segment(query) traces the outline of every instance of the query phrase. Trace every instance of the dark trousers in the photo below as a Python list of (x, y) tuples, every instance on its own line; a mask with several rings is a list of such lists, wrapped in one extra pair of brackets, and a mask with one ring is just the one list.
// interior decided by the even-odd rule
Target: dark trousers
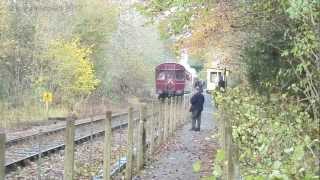
[(196, 130), (200, 130), (201, 120), (201, 112), (203, 111), (199, 110), (192, 110), (192, 129)]

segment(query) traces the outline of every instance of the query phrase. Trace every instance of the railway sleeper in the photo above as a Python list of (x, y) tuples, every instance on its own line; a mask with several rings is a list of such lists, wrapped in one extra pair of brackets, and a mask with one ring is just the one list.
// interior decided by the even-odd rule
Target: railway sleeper
[[(7, 172), (14, 171), (24, 166), (29, 165), (31, 161), (35, 161), (39, 158), (39, 154), (38, 152), (30, 149), (29, 152), (17, 152), (17, 154), (24, 154), (29, 157), (23, 158), (22, 156), (21, 159), (17, 159), (16, 162), (13, 162), (6, 165), (6, 170)], [(59, 142), (61, 141), (54, 143), (54, 145), (47, 145), (47, 149), (45, 150), (44, 151), (45, 147), (44, 148), (41, 152), (41, 156), (48, 156), (53, 153), (57, 153), (57, 152), (62, 150), (66, 147), (64, 146), (63, 141)], [(91, 137), (94, 138), (104, 135), (104, 130), (98, 130), (100, 131), (93, 132), (93, 134), (86, 135), (79, 137), (75, 138), (75, 142), (77, 145), (87, 141), (91, 139)], [(112, 127), (112, 130), (115, 130), (127, 127), (127, 122), (123, 123), (122, 122), (118, 123)], [(137, 118), (133, 121), (137, 121), (140, 119), (138, 118)], [(34, 136), (31, 138), (35, 138), (39, 136)], [(62, 130), (58, 130), (54, 132), (57, 132)], [(21, 150), (23, 151), (27, 151), (29, 150)], [(52, 130), (51, 133), (53, 132)], [(20, 141), (15, 141), (18, 142)]]

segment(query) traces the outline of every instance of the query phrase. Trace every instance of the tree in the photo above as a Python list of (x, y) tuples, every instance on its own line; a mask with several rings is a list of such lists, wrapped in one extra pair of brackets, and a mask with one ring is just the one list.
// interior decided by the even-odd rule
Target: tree
[[(175, 50), (187, 47), (195, 54), (208, 62), (204, 67), (209, 67), (212, 60), (219, 59), (230, 64), (238, 64), (231, 73), (237, 71), (245, 75), (236, 88), (230, 88), (223, 94), (218, 93), (214, 95), (215, 103), (219, 105), (218, 114), (223, 115), (217, 119), (224, 121), (226, 117), (232, 121), (232, 141), (240, 148), (240, 171), (245, 179), (318, 179), (319, 167), (314, 165), (320, 160), (316, 156), (320, 151), (319, 141), (320, 93), (320, 70), (319, 66), (320, 44), (320, 1), (314, 0), (307, 1), (299, 0), (223, 1), (171, 0), (165, 1), (151, 0), (138, 7), (155, 21), (160, 21), (163, 37), (175, 39)], [(214, 176), (221, 176), (221, 169), (216, 161)], [(181, 14), (189, 14), (181, 19)], [(225, 162), (220, 157), (220, 163)]]
[[(5, 4), (2, 0), (0, 3), (0, 65), (1, 67), (5, 67), (7, 63), (5, 60), (8, 55), (10, 54), (10, 50), (12, 47), (12, 43), (8, 37), (9, 29), (10, 16), (9, 15), (7, 4)], [(5, 77), (6, 75), (6, 68), (1, 68), (0, 77), (0, 99), (6, 96), (4, 95), (9, 93), (5, 90), (8, 89), (8, 84)]]
[[(305, 103), (307, 109), (314, 117), (316, 121), (320, 122), (320, 100), (319, 96), (320, 92), (320, 72), (319, 68), (320, 40), (319, 24), (320, 20), (320, 1), (292, 1), (283, 0), (271, 3), (268, 1), (261, 1), (248, 5), (253, 13), (258, 15), (248, 17), (251, 24), (259, 28), (251, 28), (251, 33), (256, 34), (254, 39), (244, 51), (244, 59), (246, 59), (248, 73), (250, 82), (254, 88), (264, 89), (270, 92), (276, 90), (290, 95), (297, 99), (300, 103)], [(259, 71), (259, 69), (264, 69), (264, 71)]]
[(100, 0), (89, 1), (83, 0), (77, 0), (76, 12), (75, 13), (73, 34), (77, 37), (79, 37), (82, 44), (88, 47), (92, 46), (94, 59), (98, 64), (102, 62), (105, 55), (104, 50), (110, 39), (113, 33), (117, 28), (117, 19), (118, 13), (117, 6), (107, 2)]
[(124, 98), (127, 96), (144, 96), (150, 92), (154, 86), (154, 67), (161, 62), (171, 58), (166, 56), (165, 54), (169, 54), (169, 50), (164, 46), (158, 35), (157, 30), (154, 26), (146, 26), (146, 19), (138, 13), (126, 5), (120, 7), (122, 10), (118, 20), (118, 29), (113, 35), (110, 43), (106, 48), (106, 62), (104, 74), (102, 84), (100, 91), (115, 99)]
[(173, 39), (173, 44), (172, 49), (177, 53), (181, 52), (181, 49), (188, 49), (191, 56), (204, 66), (210, 67), (213, 61), (217, 61), (221, 59), (227, 59), (232, 63), (228, 66), (233, 68), (232, 64), (238, 63), (240, 56), (241, 44), (245, 39), (245, 33), (233, 28), (234, 19), (237, 14), (234, 10), (237, 6), (236, 1), (217, 1), (217, 2), (202, 0), (174, 0), (170, 1), (150, 1), (138, 6), (138, 9), (158, 23), (162, 37)]
[(83, 98), (87, 96), (96, 89), (100, 81), (96, 77), (92, 61), (91, 63), (90, 56), (92, 52), (89, 48), (81, 47), (79, 39), (75, 39), (69, 42), (64, 40), (58, 40), (52, 43), (48, 50), (49, 51), (45, 54), (46, 58), (45, 62), (46, 66), (42, 77), (41, 77), (44, 81), (38, 85), (45, 86), (51, 89), (57, 96), (62, 97), (62, 100), (68, 101), (69, 100), (73, 100), (77, 97)]

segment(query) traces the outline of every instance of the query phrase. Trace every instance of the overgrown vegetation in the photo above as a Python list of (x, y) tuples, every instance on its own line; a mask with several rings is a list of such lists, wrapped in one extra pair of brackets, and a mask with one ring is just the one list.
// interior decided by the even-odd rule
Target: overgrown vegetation
[(47, 60), (44, 64), (48, 66), (43, 67), (46, 71), (43, 72), (43, 76), (38, 77), (37, 82), (38, 87), (45, 89), (49, 86), (49, 90), (54, 94), (59, 97), (63, 100), (69, 100), (74, 101), (78, 97), (83, 97), (79, 99), (82, 99), (87, 96), (93, 91), (94, 91), (99, 84), (100, 80), (97, 79), (93, 67), (93, 65), (90, 59), (91, 53), (92, 53), (90, 48), (81, 48), (80, 45), (79, 39), (75, 39), (68, 42), (62, 40), (58, 40), (50, 45), (48, 52), (44, 53)]
[[(175, 39), (175, 48), (189, 48), (191, 52), (204, 60), (207, 68), (213, 62), (220, 61), (241, 79), (237, 87), (228, 89), (227, 93), (214, 95), (215, 103), (219, 105), (218, 114), (230, 119), (233, 129), (233, 142), (240, 148), (240, 173), (246, 179), (318, 179), (320, 170), (318, 165), (320, 148), (319, 138), (320, 85), (320, 2), (315, 0), (306, 1), (298, 0), (289, 0), (233, 1), (213, 1), (179, 0), (163, 1), (151, 0), (139, 7), (147, 15), (159, 22), (163, 37)], [(224, 165), (224, 153), (220, 150), (217, 157), (212, 179), (223, 175), (219, 165)], [(183, 19), (178, 19), (184, 14)], [(221, 116), (217, 119), (223, 120)]]
[[(319, 59), (320, 49), (320, 34), (319, 30), (320, 26), (320, 2), (316, 1), (286, 1), (284, 0), (271, 3), (265, 2), (254, 3), (251, 7), (253, 12), (259, 15), (252, 20), (258, 28), (251, 31), (257, 35), (256, 40), (252, 40), (248, 45), (249, 47), (244, 50), (244, 59), (246, 59), (247, 69), (250, 84), (255, 88), (268, 94), (281, 91), (284, 94), (293, 97), (302, 104), (306, 105), (305, 110), (309, 112), (314, 117), (315, 121), (319, 122), (320, 114), (320, 98), (319, 94), (320, 80), (320, 63)], [(263, 22), (258, 20), (265, 17)], [(261, 29), (265, 27), (270, 27), (266, 29)], [(277, 12), (272, 14), (269, 12)]]
[[(195, 64), (204, 67), (203, 71), (207, 68), (212, 66), (212, 62), (215, 61), (220, 63), (229, 67), (232, 63), (231, 69), (232, 67), (241, 63), (238, 60), (240, 55), (240, 51), (239, 47), (241, 47), (246, 35), (243, 31), (235, 30), (233, 27), (237, 24), (237, 20), (233, 18), (237, 15), (229, 1), (219, 1), (219, 2), (203, 0), (178, 0), (162, 1), (152, 0), (136, 6), (137, 8), (150, 18), (152, 22), (158, 25), (161, 35), (164, 39), (168, 39), (172, 42), (171, 49), (175, 52), (179, 54), (182, 49), (187, 49), (191, 57), (195, 60)], [(200, 72), (201, 75), (206, 72)]]
[[(99, 38), (107, 42), (111, 34), (116, 30), (117, 18), (117, 12), (112, 10), (116, 6), (97, 0), (87, 6), (84, 1), (78, 0), (73, 2), (67, 0), (63, 1), (40, 1), (1, 1), (1, 11), (5, 11), (4, 16), (1, 15), (1, 39), (0, 66), (1, 69), (0, 74), (0, 93), (1, 101), (4, 106), (2, 110), (12, 112), (12, 117), (4, 116), (9, 113), (2, 113), (1, 120), (7, 119), (9, 124), (13, 121), (32, 117), (31, 115), (27, 117), (21, 117), (22, 113), (14, 113), (19, 111), (23, 112), (31, 106), (36, 106), (40, 113), (44, 103), (40, 101), (44, 92), (49, 92), (53, 93), (54, 100), (51, 108), (54, 113), (58, 108), (63, 112), (68, 111), (77, 102), (81, 101), (94, 91), (99, 86), (99, 80), (97, 79), (95, 63), (99, 57), (97, 51), (96, 42), (88, 42), (90, 38)], [(96, 29), (88, 27), (92, 24), (98, 22), (105, 22), (105, 28), (94, 26)], [(96, 14), (91, 13), (90, 9), (95, 8)], [(84, 31), (89, 29), (91, 31), (85, 35)], [(76, 17), (88, 18), (86, 21)], [(109, 8), (111, 11), (104, 11)], [(60, 115), (63, 113), (59, 113), (55, 115)]]
[[(318, 154), (320, 150), (319, 131), (318, 125), (315, 121), (300, 103), (294, 103), (290, 98), (280, 94), (272, 94), (269, 99), (256, 93), (247, 87), (238, 87), (228, 91), (226, 94), (216, 94), (215, 99), (217, 104), (219, 104), (219, 111), (216, 116), (221, 120), (228, 118), (232, 120), (233, 134), (233, 142), (239, 147), (240, 155), (239, 159), (241, 175), (246, 179), (317, 179), (319, 170), (318, 164), (319, 160)], [(220, 177), (223, 175), (221, 171), (214, 170), (216, 177)], [(224, 165), (222, 160), (220, 165)]]
[[(6, 124), (10, 124), (31, 118), (38, 120), (44, 119), (46, 114), (42, 112), (44, 105), (42, 98), (43, 93), (48, 92), (53, 94), (53, 100), (50, 104), (49, 116), (61, 116), (70, 111), (80, 111), (83, 105), (93, 101), (94, 105), (125, 102), (128, 96), (137, 96), (148, 95), (152, 90), (153, 78), (152, 74), (154, 65), (164, 60), (161, 54), (165, 54), (166, 49), (157, 38), (157, 31), (151, 27), (143, 27), (144, 18), (131, 9), (128, 3), (121, 4), (98, 0), (89, 1), (85, 0), (65, 0), (59, 1), (51, 0), (45, 1), (27, 0), (15, 1), (0, 1), (0, 104), (1, 120), (6, 120)], [(39, 116), (32, 118), (32, 112), (35, 108), (38, 112), (33, 112)], [(146, 92), (140, 91), (146, 86)]]

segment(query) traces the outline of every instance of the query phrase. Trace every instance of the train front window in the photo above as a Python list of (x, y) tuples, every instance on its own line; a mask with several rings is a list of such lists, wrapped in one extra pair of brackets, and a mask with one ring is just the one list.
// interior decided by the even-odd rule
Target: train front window
[(184, 80), (185, 79), (185, 75), (184, 71), (176, 71), (176, 80)]
[(174, 78), (174, 71), (171, 71), (166, 70), (162, 71), (159, 71), (157, 76), (157, 80), (169, 80), (169, 79), (173, 80)]
[(172, 71), (166, 71), (166, 75), (167, 75), (166, 79), (169, 80), (173, 80), (174, 78), (174, 72)]
[(166, 75), (165, 71), (162, 71), (158, 73), (157, 81), (158, 80), (165, 80), (166, 79)]

